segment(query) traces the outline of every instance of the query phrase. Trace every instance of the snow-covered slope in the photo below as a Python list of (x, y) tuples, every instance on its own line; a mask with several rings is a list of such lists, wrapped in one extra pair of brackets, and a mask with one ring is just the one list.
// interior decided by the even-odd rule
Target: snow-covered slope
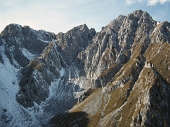
[[(95, 34), (95, 29), (89, 29), (85, 24), (74, 28), (66, 33), (59, 33), (56, 37), (51, 33), (40, 30), (41, 31), (36, 31), (26, 26), (23, 27), (16, 24), (12, 24), (7, 26), (1, 34), (2, 41), (1, 48), (1, 69), (1, 73), (2, 77), (1, 81), (2, 93), (1, 99), (4, 103), (2, 106), (2, 115), (1, 124), (4, 126), (46, 126), (51, 118), (55, 115), (63, 112), (71, 108), (77, 102), (77, 98), (80, 93), (88, 87), (89, 87), (90, 81), (87, 81), (86, 77), (80, 75), (80, 70), (75, 66), (74, 62), (77, 56), (80, 51), (84, 50)], [(4, 98), (4, 96), (9, 97), (9, 94), (11, 98)], [(7, 95), (6, 91), (10, 93)], [(9, 85), (4, 85), (7, 83)]]
[(0, 94), (0, 110), (1, 114), (0, 119), (0, 126), (2, 127), (9, 126), (7, 127), (12, 127), (16, 126), (18, 127), (29, 126), (33, 126), (37, 127), (41, 125), (37, 119), (26, 109), (22, 106), (16, 101), (16, 95), (19, 89), (18, 83), (18, 79), (19, 69), (17, 69), (12, 65), (11, 64), (9, 60), (5, 54), (5, 48), (3, 43), (0, 47), (0, 52), (2, 56), (3, 61), (3, 65), (1, 62), (0, 65)]
[[(101, 32), (96, 33), (94, 29), (89, 29), (86, 24), (75, 27), (67, 32), (55, 34), (41, 30), (37, 31), (27, 26), (22, 26), (15, 24), (8, 25), (0, 34), (0, 113), (0, 126), (10, 127), (15, 126), (21, 127), (38, 126), (52, 126), (51, 122), (57, 126), (101, 126), (121, 126), (125, 125), (132, 126), (142, 125), (140, 126), (155, 125), (166, 126), (170, 115), (168, 107), (170, 105), (168, 92), (169, 88), (169, 60), (170, 24), (169, 22), (164, 22), (157, 24), (148, 13), (138, 10), (126, 16), (121, 15), (106, 26), (102, 28)], [(158, 114), (164, 114), (161, 119)], [(157, 99), (153, 98), (157, 95)], [(159, 105), (156, 106), (155, 102)]]
[[(9, 24), (11, 25), (7, 26), (1, 34), (0, 39), (1, 42), (0, 47), (0, 101), (0, 126), (3, 127), (23, 127), (36, 126), (34, 127), (42, 126), (40, 122), (35, 115), (32, 110), (30, 111), (31, 110), (25, 108), (16, 101), (16, 96), (19, 90), (19, 84), (21, 72), (21, 69), (26, 66), (29, 62), (37, 57), (43, 48), (44, 46), (48, 45), (47, 41), (48, 39), (48, 42), (52, 40), (49, 32), (49, 36), (45, 39), (44, 35), (45, 31), (38, 32), (34, 30), (27, 26), (23, 28), (19, 25), (15, 24)], [(38, 45), (35, 43), (39, 43), (39, 48), (41, 44), (41, 49), (35, 49)], [(44, 40), (42, 41), (36, 41), (41, 39), (38, 39), (40, 38)], [(35, 38), (32, 36), (37, 36), (38, 38)], [(27, 44), (30, 43), (29, 45)], [(31, 46), (32, 48), (29, 47)], [(36, 50), (38, 51), (33, 51)]]

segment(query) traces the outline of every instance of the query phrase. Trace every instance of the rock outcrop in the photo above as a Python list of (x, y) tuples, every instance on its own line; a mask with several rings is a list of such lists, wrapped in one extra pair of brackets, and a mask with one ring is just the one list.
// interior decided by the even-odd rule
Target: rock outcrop
[[(134, 127), (135, 126), (143, 126), (147, 127), (154, 126), (164, 126), (168, 127), (170, 124), (168, 121), (169, 117), (170, 94), (169, 96), (169, 77), (168, 79), (169, 72), (168, 51), (170, 44), (169, 35), (170, 31), (168, 22), (157, 24), (148, 13), (138, 10), (126, 16), (120, 16), (105, 27), (97, 34), (85, 51), (81, 52), (77, 57), (83, 61), (84, 68), (87, 78), (94, 79), (95, 83), (94, 82), (95, 89), (90, 96), (86, 98), (80, 103), (72, 108), (69, 112), (71, 114), (75, 112), (87, 112), (89, 120), (86, 126), (113, 126), (117, 127), (128, 126)], [(64, 120), (70, 115), (69, 114), (64, 116), (58, 116), (58, 120), (65, 121), (67, 125), (68, 122)], [(80, 125), (82, 121), (77, 118), (74, 119), (77, 121), (74, 125)], [(57, 125), (56, 116), (50, 122)]]
[(48, 44), (50, 42), (57, 37), (56, 36), (56, 35), (52, 33), (41, 30), (38, 31), (34, 30), (28, 26), (25, 26), (23, 27), (17, 24), (11, 24), (7, 26), (6, 27), (1, 33), (1, 38), (4, 40), (5, 44), (5, 53), (9, 59), (11, 63), (12, 64), (16, 67), (20, 67), (18, 66), (25, 67), (31, 61), (29, 60), (39, 55)]
[[(8, 25), (0, 34), (0, 67), (6, 75), (15, 76), (8, 81), (5, 79), (0, 80), (0, 89), (3, 95), (11, 95), (4, 90), (12, 90), (9, 88), (15, 86), (14, 95), (16, 100), (14, 109), (22, 109), (15, 112), (23, 112), (22, 116), (27, 117), (21, 125), (38, 126), (72, 126), (100, 126), (104, 127), (113, 126), (117, 127), (128, 126), (134, 127), (135, 126), (150, 127), (155, 126), (166, 127), (170, 126), (170, 111), (169, 107), (170, 103), (170, 61), (169, 57), (170, 43), (170, 22), (156, 23), (148, 13), (141, 10), (137, 10), (126, 16), (121, 15), (104, 27), (97, 34), (94, 28), (89, 29), (86, 24), (81, 25), (74, 28), (65, 33), (61, 32), (57, 34), (41, 30), (37, 31), (27, 26), (22, 26), (15, 24)], [(6, 108), (3, 104), (0, 104), (1, 116), (4, 119), (0, 121), (0, 125), (5, 126), (17, 126), (16, 121), (22, 117), (15, 116), (11, 109)], [(7, 66), (9, 66), (9, 71)]]

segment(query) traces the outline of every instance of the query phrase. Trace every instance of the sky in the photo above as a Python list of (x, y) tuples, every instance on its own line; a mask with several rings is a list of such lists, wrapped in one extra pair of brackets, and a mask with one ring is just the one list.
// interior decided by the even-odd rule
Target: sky
[(36, 30), (40, 30), (40, 29), (56, 33), (61, 32), (66, 32), (74, 27), (82, 24), (86, 24), (90, 28), (95, 28), (98, 33), (104, 25), (105, 26), (120, 15), (126, 15), (140, 9), (147, 12), (151, 15), (154, 20), (163, 22), (164, 21), (170, 21), (170, 0), (0, 0), (0, 33), (8, 25), (12, 23), (19, 24), (23, 26), (27, 25)]

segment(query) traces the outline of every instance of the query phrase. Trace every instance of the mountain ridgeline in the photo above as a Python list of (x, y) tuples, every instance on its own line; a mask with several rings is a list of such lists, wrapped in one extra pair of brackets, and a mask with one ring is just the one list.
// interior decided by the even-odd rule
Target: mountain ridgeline
[[(81, 25), (74, 28), (65, 33), (60, 32), (56, 34), (42, 30), (34, 30), (28, 26), (22, 26), (15, 24), (7, 25), (0, 35), (0, 68), (3, 69), (0, 76), (7, 77), (0, 80), (0, 90), (2, 94), (0, 100), (5, 104), (0, 104), (1, 116), (0, 125), (9, 127), (16, 126), (34, 126), (77, 127), (112, 127), (153, 127), (157, 126), (162, 127), (170, 127), (170, 69), (170, 25), (169, 21), (161, 22), (154, 21), (148, 13), (141, 10), (137, 10), (126, 16), (121, 15), (112, 21), (99, 32), (96, 33), (94, 28), (89, 29), (86, 24)], [(10, 95), (10, 91), (13, 91), (13, 99)], [(5, 96), (9, 96), (7, 99), (1, 99)], [(13, 104), (6, 103), (12, 100)], [(9, 76), (13, 76), (13, 78), (8, 78)]]

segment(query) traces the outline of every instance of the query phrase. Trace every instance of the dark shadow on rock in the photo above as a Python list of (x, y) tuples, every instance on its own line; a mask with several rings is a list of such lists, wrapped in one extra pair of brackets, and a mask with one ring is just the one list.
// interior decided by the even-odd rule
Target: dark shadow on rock
[(53, 117), (50, 121), (49, 123), (54, 125), (54, 127), (87, 127), (87, 126), (89, 122), (88, 114), (84, 112), (70, 112), (72, 113), (68, 112), (63, 112), (65, 113), (62, 113)]

